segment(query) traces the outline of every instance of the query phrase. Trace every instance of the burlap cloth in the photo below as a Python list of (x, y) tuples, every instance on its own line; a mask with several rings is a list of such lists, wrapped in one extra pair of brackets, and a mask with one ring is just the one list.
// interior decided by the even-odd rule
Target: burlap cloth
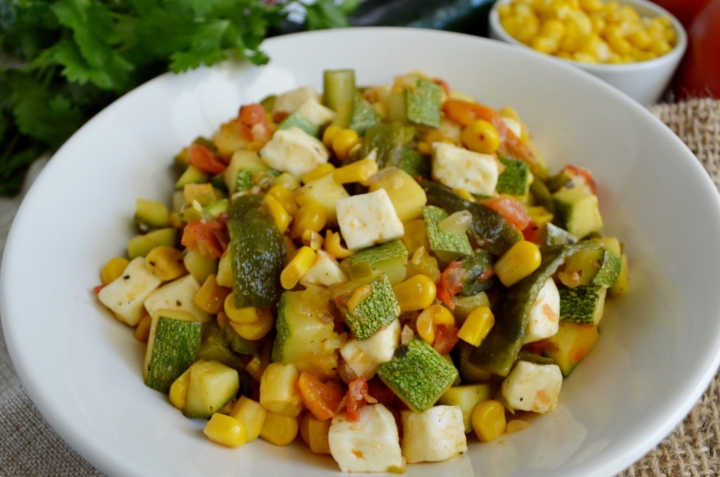
[[(0, 328), (0, 476), (67, 477), (99, 476), (103, 475), (65, 444), (43, 419), (24, 391), (10, 361), (2, 332)], [(684, 476), (720, 476), (720, 374), (718, 374), (704, 395), (684, 421), (652, 451), (641, 460), (620, 475), (624, 477), (651, 476), (679, 477)], [(720, 189), (720, 101), (694, 100), (687, 102), (653, 106), (650, 110), (679, 135), (696, 155)], [(23, 195), (14, 199), (0, 199), (0, 257), (3, 250), (10, 225)], [(27, 188), (45, 164), (45, 159), (34, 164), (29, 175)]]

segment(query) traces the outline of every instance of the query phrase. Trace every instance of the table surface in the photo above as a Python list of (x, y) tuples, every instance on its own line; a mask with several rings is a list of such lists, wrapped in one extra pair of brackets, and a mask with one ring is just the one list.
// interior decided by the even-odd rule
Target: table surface
[[(43, 419), (24, 391), (13, 369), (0, 327), (0, 477), (13, 476), (68, 476), (79, 477), (103, 475), (65, 444)], [(686, 419), (654, 449), (638, 462), (620, 475), (624, 477), (647, 476), (720, 476), (720, 375), (718, 375)], [(706, 169), (716, 185), (720, 188), (720, 101), (706, 100), (693, 100), (687, 102), (652, 106), (651, 110), (683, 139)], [(35, 163), (29, 172), (28, 179), (22, 194), (15, 198), (0, 198), (0, 258), (3, 251), (10, 226), (24, 194), (33, 180), (47, 162), (46, 158)]]

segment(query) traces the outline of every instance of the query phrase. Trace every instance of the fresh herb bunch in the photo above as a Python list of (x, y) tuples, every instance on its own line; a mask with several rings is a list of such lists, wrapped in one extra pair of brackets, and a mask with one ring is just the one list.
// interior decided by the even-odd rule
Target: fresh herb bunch
[(308, 30), (348, 26), (347, 16), (357, 5), (358, 0), (318, 0), (310, 5), (297, 0), (278, 1), (263, 0), (0, 0), (0, 139), (0, 195), (14, 195), (20, 190), (26, 172), (31, 163), (44, 152), (56, 150), (84, 123), (112, 101), (138, 85), (166, 71), (179, 72), (225, 60), (228, 53), (234, 53), (257, 65), (266, 64), (269, 59), (260, 48), (262, 41), (288, 17), (288, 6), (295, 4), (305, 10)]

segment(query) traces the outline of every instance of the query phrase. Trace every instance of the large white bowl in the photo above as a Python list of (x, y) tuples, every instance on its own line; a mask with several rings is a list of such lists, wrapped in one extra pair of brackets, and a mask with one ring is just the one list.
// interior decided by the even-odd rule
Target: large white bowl
[(715, 251), (720, 240), (720, 206), (716, 189), (692, 154), (668, 129), (635, 102), (582, 71), (535, 54), (492, 41), (437, 31), (383, 28), (339, 30), (295, 35), (270, 40), (263, 45), (273, 61), (262, 69), (234, 62), (177, 76), (164, 75), (135, 90), (99, 114), (68, 141), (47, 166), (23, 202), (7, 241), (0, 279), (0, 303), (5, 336), (15, 367), (31, 398), (56, 431), (95, 466), (113, 476), (331, 476), (340, 472), (332, 459), (313, 456), (300, 444), (279, 448), (258, 440), (234, 451), (212, 444), (201, 434), (202, 423), (185, 419), (162, 395), (144, 386), (140, 373), (144, 347), (98, 303), (91, 290), (99, 281), (99, 268), (109, 257), (124, 254), (136, 197), (166, 200), (173, 188), (169, 167), (173, 155), (198, 135), (210, 135), (219, 123), (235, 115), (239, 105), (303, 84), (321, 89), (322, 69), (353, 67), (361, 84), (387, 83), (396, 75), (415, 68), (446, 79), (452, 87), (471, 94), (492, 106), (515, 105), (555, 170), (569, 162), (592, 169), (599, 184), (599, 196), (607, 232), (624, 240), (632, 271), (631, 293), (608, 304), (600, 342), (564, 385), (558, 410), (534, 420), (531, 428), (489, 444), (471, 442), (468, 454), (444, 463), (408, 466), (408, 476), (611, 476), (625, 469), (656, 445), (686, 415), (714, 376), (720, 357), (720, 256)]
[[(666, 10), (652, 2), (644, 0), (617, 0), (622, 5), (630, 5), (642, 16), (651, 18), (659, 16), (666, 16), (670, 18), (677, 35), (677, 41), (673, 49), (668, 53), (652, 60), (625, 64), (592, 64), (562, 59), (553, 56), (558, 61), (567, 62), (605, 81), (644, 105), (650, 105), (659, 101), (667, 89), (672, 77), (680, 62), (687, 47), (687, 35), (681, 23)], [(502, 26), (498, 12), (498, 6), (514, 0), (498, 0), (492, 7), (489, 17), (489, 29), (491, 38), (495, 39), (533, 51), (530, 47), (513, 38)]]

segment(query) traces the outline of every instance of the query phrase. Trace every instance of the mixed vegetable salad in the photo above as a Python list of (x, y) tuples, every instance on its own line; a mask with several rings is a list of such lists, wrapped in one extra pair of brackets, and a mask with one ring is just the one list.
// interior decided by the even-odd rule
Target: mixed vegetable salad
[(450, 88), (445, 81), (414, 72), (396, 78), (391, 85), (356, 87), (354, 70), (325, 71), (323, 94), (305, 86), (240, 107), (238, 116), (221, 125), (212, 139), (199, 137), (174, 158), (180, 172), (170, 206), (138, 198), (135, 219), (140, 233), (128, 242), (128, 256), (112, 258), (102, 268), (98, 299), (147, 346), (143, 374), (146, 386), (169, 395), (169, 401), (188, 418), (208, 419), (203, 431), (212, 441), (235, 448), (259, 437), (281, 447), (301, 437), (313, 453), (332, 455), (343, 472), (401, 471), (408, 463), (445, 460), (467, 451), (468, 436), (486, 442), (528, 426), (516, 411), (548, 413), (556, 406), (562, 383), (595, 344), (606, 297), (628, 292), (628, 264), (622, 245), (616, 237), (602, 237), (596, 185), (589, 170), (569, 165), (550, 176), (523, 123), (513, 108), (494, 109)]

